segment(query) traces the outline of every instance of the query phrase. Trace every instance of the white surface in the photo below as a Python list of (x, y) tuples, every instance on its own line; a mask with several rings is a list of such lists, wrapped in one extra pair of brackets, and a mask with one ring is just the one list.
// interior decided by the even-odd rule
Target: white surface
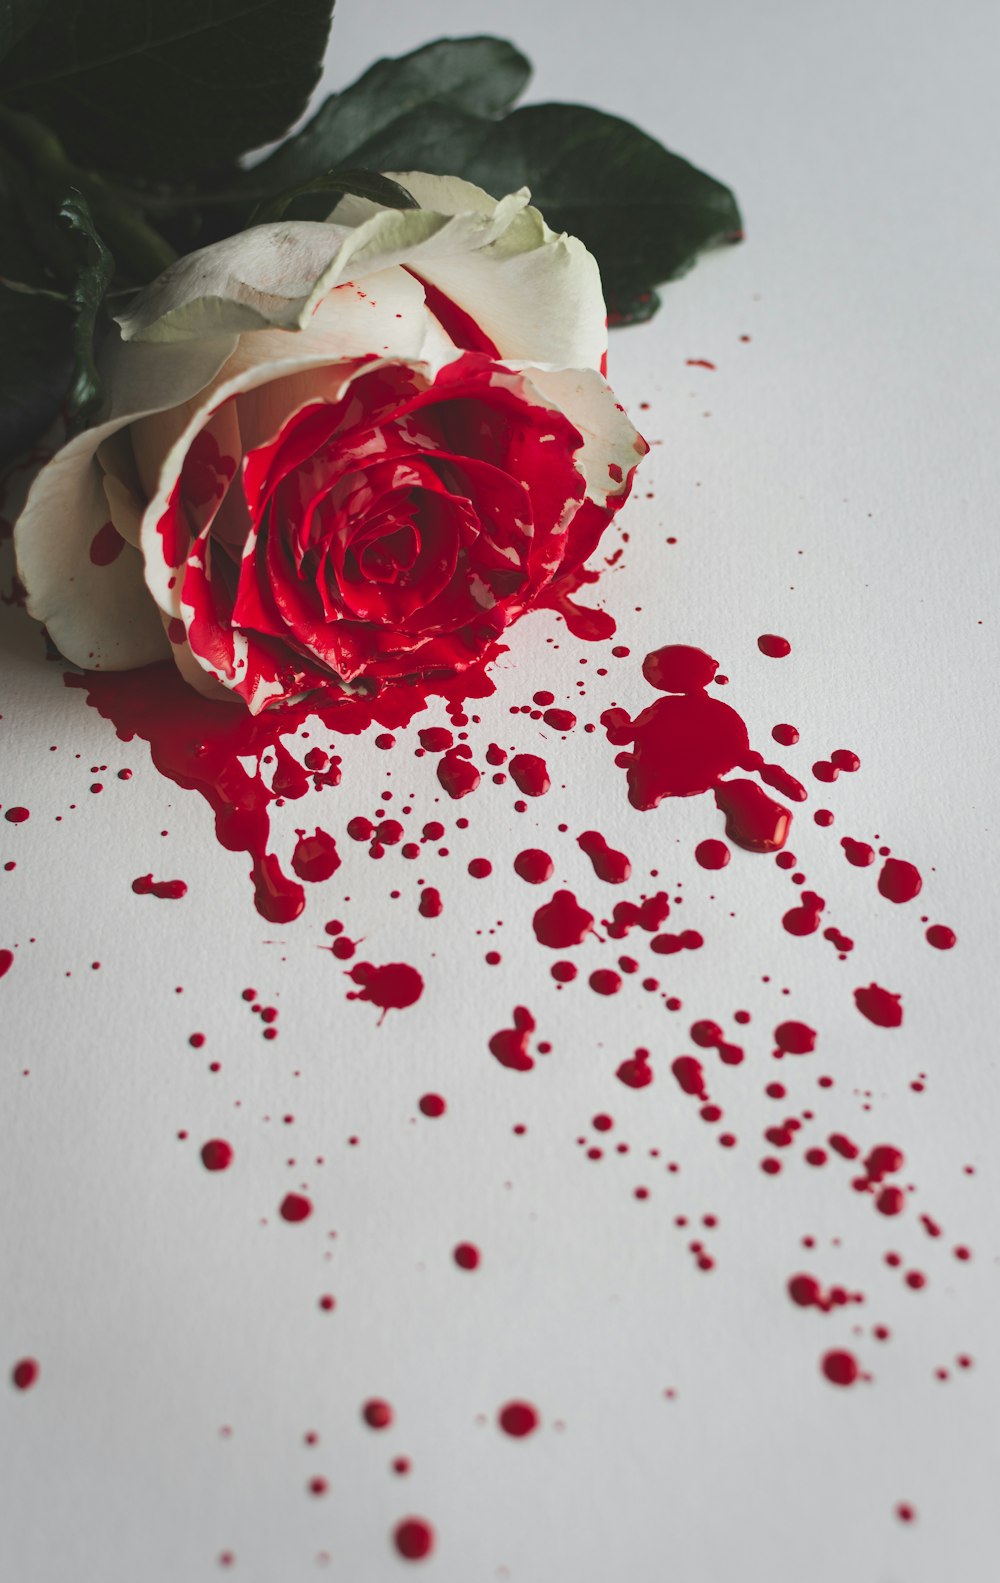
[[(341, 3), (331, 84), (435, 35), (501, 28), (537, 62), (532, 98), (570, 97), (625, 113), (736, 187), (750, 237), (669, 289), (658, 321), (613, 338), (611, 378), (656, 445), (622, 525), (631, 544), (600, 590), (634, 656), (622, 666), (541, 616), (518, 628), (473, 741), (534, 745), (507, 711), (544, 685), (562, 697), (589, 675), (577, 733), (545, 744), (555, 788), (518, 819), (509, 785), (436, 806), (432, 759), (411, 759), (417, 723), (390, 754), (348, 742), (343, 786), (284, 812), (284, 832), (371, 811), (385, 782), (449, 826), (447, 863), (374, 862), (343, 838), (344, 866), (286, 932), (260, 925), (240, 858), (217, 849), (207, 805), (158, 778), (141, 743), (125, 746), (41, 656), (28, 624), (4, 612), (3, 801), (32, 808), (27, 826), (0, 825), (4, 940), (19, 949), (3, 997), (3, 1367), (34, 1354), (43, 1372), (33, 1391), (0, 1390), (3, 1486), (0, 1573), (19, 1582), (211, 1579), (226, 1548), (240, 1580), (405, 1578), (388, 1532), (409, 1511), (434, 1522), (439, 1548), (422, 1571), (444, 1583), (755, 1579), (905, 1583), (992, 1579), (996, 1571), (997, 1228), (994, 861), (998, 306), (991, 188), (998, 16), (983, 4), (575, 7), (572, 24), (537, 5)], [(737, 854), (723, 875), (703, 875), (690, 853), (720, 823), (706, 798), (634, 814), (603, 735), (581, 733), (606, 703), (646, 704), (637, 659), (664, 641), (694, 642), (717, 656), (759, 748), (778, 719), (800, 727), (800, 747), (774, 755), (800, 773), (842, 744), (860, 753), (863, 770), (812, 797), (837, 813), (832, 831), (799, 818), (790, 843), (835, 923), (858, 941), (847, 964), (818, 936), (793, 940), (779, 925), (792, 888), (770, 861)], [(703, 952), (644, 961), (685, 1003), (674, 1017), (634, 983), (604, 1002), (579, 981), (557, 993), (528, 921), (543, 895), (513, 877), (504, 858), (538, 844), (600, 917), (618, 896), (593, 878), (571, 835), (591, 825), (633, 856), (632, 897), (652, 866), (689, 896), (679, 915), (707, 936)], [(883, 1220), (842, 1161), (811, 1172), (795, 1148), (776, 1181), (759, 1172), (760, 1128), (811, 1105), (817, 1130), (903, 1146), (914, 1199), (902, 1220)], [(741, 1147), (723, 1151), (667, 1070), (697, 1015), (730, 1021), (737, 1006), (752, 1012), (743, 1068), (704, 1064)], [(376, 1029), (373, 1008), (345, 1001), (341, 965), (316, 950), (335, 915), (374, 961), (412, 960), (428, 981), (422, 1002)], [(839, 836), (877, 833), (925, 874), (920, 902), (893, 909), (840, 853)], [(485, 1046), (523, 1001), (554, 1052), (523, 1077), (499, 1068)], [(828, 1316), (794, 1307), (784, 1284), (801, 1267), (866, 1294), (866, 1303)], [(904, 993), (905, 1027), (885, 1033), (857, 1016), (850, 991), (873, 978)], [(815, 1057), (771, 1063), (770, 1029), (797, 1014), (821, 1031)], [(819, 1376), (817, 1358), (834, 1345), (852, 1346), (875, 1380), (838, 1392)], [(574, 1140), (606, 1109), (632, 1153), (588, 1163)], [(544, 1426), (524, 1443), (498, 1433), (494, 1413), (511, 1396), (535, 1401)], [(653, 1049), (656, 1083), (636, 1094), (614, 1080), (617, 1062), (642, 1043)], [(180, 904), (132, 896), (130, 879), (148, 871), (190, 882)], [(277, 1202), (307, 1180), (318, 1212), (301, 1228), (278, 1221)], [(435, 925), (416, 917), (415, 868), (441, 888), (448, 911)], [(270, 1046), (239, 995), (251, 983), (282, 1012)], [(235, 1144), (233, 1169), (209, 1177), (196, 1151), (212, 1135)], [(952, 954), (927, 948), (917, 908), (957, 929)], [(374, 1434), (358, 1417), (369, 1395), (392, 1401), (396, 1425)], [(916, 1294), (882, 1260), (892, 1247), (931, 1280)], [(449, 1252), (464, 1237), (484, 1250), (479, 1272), (456, 1271)], [(792, 639), (789, 660), (764, 660), (754, 640), (768, 630)], [(448, 1116), (431, 1123), (415, 1107), (428, 1088), (448, 1097)], [(463, 861), (484, 851), (496, 862), (491, 881), (468, 880)], [(686, 1244), (701, 1234), (718, 1264), (700, 1274)], [(575, 954), (588, 969), (615, 959), (594, 941)], [(787, 1109), (761, 1094), (775, 1075), (789, 1086)], [(103, 795), (88, 796), (91, 764), (108, 764)], [(500, 968), (482, 965), (496, 919)], [(946, 1227), (938, 1242), (920, 1228), (921, 1210)], [(900, 1499), (919, 1509), (909, 1528), (892, 1515)], [(305, 1493), (314, 1472), (331, 1480), (326, 1498)]]

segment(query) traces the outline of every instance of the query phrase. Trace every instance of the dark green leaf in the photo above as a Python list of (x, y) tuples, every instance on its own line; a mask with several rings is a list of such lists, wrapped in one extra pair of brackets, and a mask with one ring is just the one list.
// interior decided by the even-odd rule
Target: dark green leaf
[[(72, 316), (68, 306), (43, 295), (25, 295), (0, 285), (0, 466), (21, 454), (48, 428), (63, 400), (72, 364)], [(35, 281), (45, 278), (23, 236), (17, 208), (9, 197), (0, 193), (0, 273), (12, 279)]]
[(68, 396), (68, 420), (71, 433), (82, 427), (101, 401), (101, 386), (94, 355), (98, 316), (114, 272), (114, 260), (96, 229), (86, 199), (75, 190), (64, 200), (59, 213), (79, 235), (84, 256), (71, 296), (71, 304), (75, 317), (73, 340), (75, 363)]
[[(505, 112), (524, 89), (532, 71), (528, 60), (511, 44), (498, 38), (485, 36), (438, 40), (407, 55), (378, 61), (351, 87), (327, 99), (307, 126), (246, 176), (248, 184), (269, 192), (302, 184), (324, 169), (347, 162), (367, 164), (358, 154), (395, 126), (420, 127), (422, 117), (447, 107), (459, 113), (492, 118)], [(422, 169), (413, 145), (400, 136), (393, 139), (404, 169)], [(456, 162), (449, 167), (450, 173), (462, 173)]]
[(661, 305), (660, 294), (651, 288), (628, 295), (610, 293), (606, 294), (606, 301), (609, 328), (618, 328), (645, 323), (654, 317)]
[(579, 236), (599, 260), (606, 293), (627, 298), (686, 272), (703, 249), (740, 238), (743, 224), (734, 196), (727, 188), (627, 122), (583, 106), (548, 104), (518, 109), (492, 130), (471, 164), (459, 164), (460, 173), (498, 196), (526, 184), (550, 226)]
[(50, 0), (43, 24), (25, 33), (0, 68), (0, 91), (12, 106), (29, 111), (51, 126), (81, 164), (172, 179), (229, 164), (238, 154), (279, 136), (303, 109), (320, 74), (333, 0), (83, 0)]
[(258, 206), (250, 217), (249, 224), (258, 225), (278, 221), (291, 204), (298, 199), (319, 194), (324, 194), (324, 207), (328, 210), (331, 206), (329, 194), (349, 194), (369, 199), (385, 207), (400, 209), (417, 209), (419, 205), (408, 190), (402, 185), (379, 173), (363, 169), (343, 169), (331, 171)]
[(0, 0), (0, 61), (4, 58), (13, 46), (39, 19), (51, 0)]

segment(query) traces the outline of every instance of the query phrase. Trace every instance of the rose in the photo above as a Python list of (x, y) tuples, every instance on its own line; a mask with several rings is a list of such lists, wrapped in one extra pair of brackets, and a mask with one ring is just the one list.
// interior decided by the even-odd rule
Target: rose
[(422, 207), (399, 212), (354, 197), (341, 201), (329, 223), (291, 222), (259, 226), (181, 259), (131, 301), (103, 358), (110, 408), (103, 420), (65, 445), (37, 477), (16, 529), (18, 563), (30, 610), (66, 657), (87, 669), (130, 669), (172, 654), (185, 678), (204, 693), (240, 696), (253, 712), (331, 685), (459, 670), (481, 656), (516, 616), (580, 582), (580, 568), (628, 492), (636, 463), (646, 449), (602, 376), (607, 334), (597, 264), (577, 239), (549, 231), (524, 190), (496, 201), (464, 181), (408, 172), (397, 177)]

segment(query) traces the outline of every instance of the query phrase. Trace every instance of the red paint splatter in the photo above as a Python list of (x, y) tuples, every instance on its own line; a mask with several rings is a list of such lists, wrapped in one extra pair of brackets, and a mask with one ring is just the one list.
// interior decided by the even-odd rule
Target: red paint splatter
[(205, 1143), (200, 1152), (203, 1165), (210, 1172), (217, 1172), (227, 1170), (233, 1161), (234, 1151), (231, 1145), (227, 1141), (220, 1139), (212, 1139)]
[(310, 1200), (302, 1194), (292, 1192), (285, 1195), (279, 1207), (279, 1213), (286, 1222), (294, 1224), (303, 1222), (309, 1218), (313, 1212), (313, 1206)]
[(480, 1251), (473, 1243), (463, 1242), (456, 1245), (453, 1251), (453, 1259), (456, 1265), (463, 1270), (470, 1271), (477, 1269), (481, 1261)]
[(699, 843), (695, 849), (695, 857), (697, 862), (704, 870), (719, 870), (727, 866), (731, 859), (731, 852), (724, 842), (714, 839), (708, 839)]
[(348, 999), (370, 1002), (380, 1008), (382, 1015), (379, 1020), (380, 1024), (389, 1009), (405, 1009), (416, 1003), (424, 990), (424, 980), (414, 967), (404, 963), (390, 963), (379, 966), (362, 961), (351, 968), (348, 975), (359, 988), (348, 993)]
[(884, 862), (878, 877), (878, 890), (881, 895), (896, 904), (903, 904), (915, 898), (922, 889), (922, 878), (916, 867), (911, 863), (890, 857)]
[(321, 882), (331, 877), (340, 866), (341, 862), (334, 838), (317, 827), (313, 835), (308, 837), (303, 831), (297, 832), (298, 840), (291, 859), (291, 866), (298, 878), (311, 883)]
[(515, 1438), (523, 1438), (535, 1431), (539, 1423), (539, 1415), (537, 1410), (531, 1403), (524, 1401), (511, 1401), (502, 1407), (498, 1414), (498, 1422), (501, 1429), (508, 1435)]
[(23, 1391), (30, 1389), (36, 1382), (40, 1373), (40, 1367), (36, 1359), (30, 1357), (19, 1360), (13, 1367), (11, 1371), (12, 1382), (16, 1389)]
[(381, 1399), (373, 1398), (365, 1402), (362, 1407), (362, 1416), (365, 1423), (370, 1427), (377, 1430), (381, 1430), (390, 1426), (393, 1420), (393, 1411), (390, 1403)]
[(631, 862), (625, 854), (610, 847), (604, 837), (596, 831), (586, 831), (578, 837), (577, 844), (590, 860), (595, 873), (600, 880), (612, 884), (624, 883), (631, 875)]
[(522, 1006), (516, 1006), (513, 1012), (514, 1028), (497, 1031), (489, 1040), (489, 1050), (502, 1065), (516, 1071), (530, 1071), (534, 1065), (534, 1058), (528, 1053), (528, 1040), (537, 1025), (530, 1011)]
[(514, 871), (527, 883), (535, 885), (548, 882), (554, 870), (554, 864), (549, 854), (540, 849), (525, 849), (517, 854), (513, 862)]
[(520, 791), (526, 796), (539, 797), (545, 794), (550, 788), (551, 783), (546, 763), (541, 757), (530, 754), (517, 754), (510, 759), (508, 767), (512, 778)]
[(878, 1026), (892, 1028), (900, 1026), (903, 1020), (903, 1010), (900, 996), (873, 983), (868, 986), (855, 989), (854, 996), (857, 1009), (871, 1022)]
[(155, 881), (151, 873), (133, 880), (131, 888), (136, 895), (151, 895), (160, 899), (181, 899), (186, 895), (188, 887), (186, 883), (181, 880)]
[(758, 649), (763, 655), (773, 658), (785, 658), (791, 651), (791, 644), (786, 638), (773, 634), (763, 634), (758, 637), (757, 642)]
[(393, 1542), (398, 1553), (404, 1560), (423, 1560), (432, 1553), (435, 1541), (434, 1531), (430, 1523), (420, 1517), (407, 1517), (398, 1523), (393, 1532)]
[(568, 890), (561, 890), (554, 893), (550, 901), (537, 909), (533, 917), (533, 926), (536, 937), (540, 944), (552, 949), (563, 950), (580, 944), (592, 928), (594, 921), (593, 915), (579, 905), (573, 893)]
[(830, 1383), (843, 1387), (852, 1385), (860, 1375), (860, 1367), (854, 1355), (845, 1350), (835, 1349), (824, 1354), (821, 1360), (821, 1370)]

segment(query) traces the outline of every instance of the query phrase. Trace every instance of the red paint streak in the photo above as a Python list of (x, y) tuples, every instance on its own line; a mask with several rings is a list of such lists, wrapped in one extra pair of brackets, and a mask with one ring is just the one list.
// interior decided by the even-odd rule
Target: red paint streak
[(359, 988), (348, 994), (348, 999), (370, 1002), (381, 1009), (380, 1025), (388, 1009), (405, 1009), (416, 1003), (424, 990), (424, 981), (416, 969), (406, 963), (390, 963), (379, 966), (365, 962), (354, 964), (347, 974)]
[(433, 887), (426, 887), (421, 892), (418, 907), (419, 914), (426, 918), (439, 917), (443, 909), (442, 899), (439, 891)]
[(298, 832), (298, 840), (291, 859), (291, 867), (298, 878), (311, 883), (321, 882), (331, 877), (341, 865), (334, 838), (317, 827), (313, 836), (306, 836), (304, 832)]
[(533, 917), (533, 926), (536, 937), (540, 944), (552, 949), (563, 950), (580, 944), (592, 928), (594, 921), (593, 915), (579, 905), (573, 893), (568, 890), (560, 890), (555, 893), (549, 902), (538, 908)]
[(927, 929), (925, 937), (930, 945), (939, 950), (948, 950), (953, 948), (956, 943), (956, 934), (950, 927), (936, 923)]
[(393, 1532), (393, 1541), (398, 1554), (405, 1560), (423, 1560), (432, 1553), (435, 1541), (434, 1530), (426, 1520), (418, 1517), (408, 1517), (399, 1522)]
[(23, 1391), (30, 1389), (36, 1382), (40, 1373), (40, 1366), (35, 1358), (25, 1358), (18, 1361), (11, 1370), (12, 1383), (18, 1390)]
[(596, 876), (601, 880), (610, 884), (624, 883), (631, 876), (631, 862), (625, 854), (610, 847), (603, 836), (596, 831), (586, 831), (578, 837), (577, 844), (590, 860)]
[(896, 904), (903, 904), (915, 898), (922, 889), (922, 878), (916, 867), (911, 863), (890, 857), (884, 862), (878, 878), (878, 890), (881, 895)]
[(518, 754), (510, 759), (508, 767), (512, 778), (520, 791), (526, 796), (537, 797), (544, 795), (550, 788), (551, 782), (545, 762), (541, 757), (529, 754)]
[(182, 880), (154, 881), (151, 873), (135, 879), (132, 883), (132, 891), (138, 895), (151, 895), (160, 899), (180, 899), (186, 895), (188, 886)]
[(554, 864), (550, 856), (541, 849), (526, 849), (517, 854), (513, 862), (514, 871), (527, 883), (535, 885), (548, 882), (554, 870)]
[(724, 842), (714, 839), (709, 839), (701, 842), (695, 847), (695, 857), (698, 865), (707, 870), (719, 870), (727, 866), (731, 859), (731, 852)]
[(820, 1366), (824, 1375), (830, 1383), (843, 1387), (851, 1386), (859, 1378), (860, 1368), (854, 1355), (844, 1350), (831, 1350), (823, 1355)]
[(878, 1026), (892, 1028), (900, 1026), (903, 1020), (903, 1009), (901, 1003), (901, 995), (888, 991), (873, 982), (868, 986), (855, 989), (854, 996), (857, 1009), (870, 1021)]
[(513, 1012), (514, 1028), (498, 1031), (489, 1040), (489, 1050), (501, 1064), (510, 1069), (523, 1072), (532, 1070), (535, 1060), (528, 1052), (528, 1040), (536, 1026), (535, 1019), (526, 1007), (516, 1006)]
[(220, 1139), (212, 1139), (205, 1143), (200, 1152), (203, 1165), (210, 1172), (217, 1172), (227, 1170), (233, 1161), (234, 1151), (232, 1147), (227, 1141)]
[(757, 642), (758, 648), (763, 655), (773, 658), (785, 658), (791, 651), (791, 643), (783, 637), (772, 634), (763, 634), (758, 637)]
[(688, 358), (686, 361), (686, 366), (691, 367), (700, 367), (709, 370), (715, 370), (716, 366), (714, 363), (708, 360), (699, 358)]
[(313, 1206), (310, 1200), (302, 1194), (294, 1193), (287, 1193), (279, 1206), (279, 1213), (284, 1220), (291, 1224), (301, 1223), (308, 1219), (313, 1212)]
[(498, 1422), (501, 1429), (508, 1435), (515, 1438), (523, 1438), (536, 1430), (539, 1423), (539, 1414), (532, 1404), (525, 1401), (511, 1401), (501, 1408), (498, 1414)]

